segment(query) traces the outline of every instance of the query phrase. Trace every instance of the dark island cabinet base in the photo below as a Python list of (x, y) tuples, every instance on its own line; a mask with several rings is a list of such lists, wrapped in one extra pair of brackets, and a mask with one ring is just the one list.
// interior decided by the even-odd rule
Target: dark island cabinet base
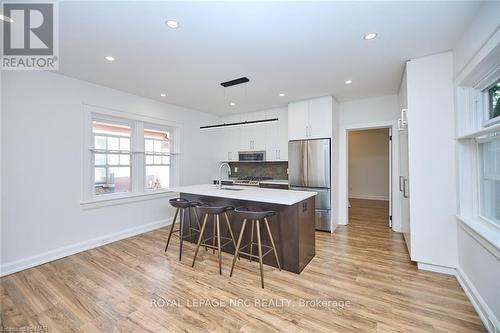
[[(215, 206), (222, 206), (245, 207), (251, 210), (260, 211), (273, 210), (277, 214), (267, 219), (274, 239), (282, 269), (299, 274), (312, 259), (315, 255), (315, 202), (313, 197), (292, 205), (279, 205), (262, 202), (246, 201), (224, 198), (181, 193), (181, 197), (188, 200), (200, 202)], [(237, 241), (244, 220), (232, 211), (228, 213), (233, 232)], [(242, 241), (242, 246), (250, 242), (251, 232), (251, 221), (248, 221)], [(271, 245), (267, 231), (262, 221), (261, 228), (262, 245)], [(277, 267), (276, 259), (270, 252), (263, 260), (264, 264)], [(231, 237), (225, 222), (225, 218), (221, 216), (221, 237)], [(213, 230), (213, 218), (209, 218), (204, 235), (206, 237), (211, 237)], [(235, 248), (230, 242), (222, 251), (234, 254)], [(252, 253), (257, 254), (257, 248), (254, 244)], [(204, 217), (200, 216), (201, 224)], [(254, 233), (254, 243), (257, 237)], [(248, 246), (244, 251), (249, 252)], [(192, 242), (196, 241), (193, 236)], [(267, 249), (263, 248), (264, 254)]]

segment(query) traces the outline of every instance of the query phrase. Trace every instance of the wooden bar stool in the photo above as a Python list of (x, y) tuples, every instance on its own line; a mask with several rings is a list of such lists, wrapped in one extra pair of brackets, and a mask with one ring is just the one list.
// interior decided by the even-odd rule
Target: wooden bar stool
[[(201, 205), (196, 208), (200, 214), (204, 217), (194, 256), (193, 258), (192, 267), (194, 267), (195, 262), (199, 249), (200, 245), (210, 248), (218, 251), (219, 273), (222, 274), (222, 268), (221, 249), (231, 242), (236, 249), (236, 244), (234, 236), (227, 213), (235, 208), (228, 206), (216, 207), (205, 205)], [(222, 237), (220, 231), (220, 214), (224, 214), (230, 235), (230, 237)], [(210, 215), (213, 215), (213, 231), (212, 236), (205, 239), (202, 238)], [(227, 241), (221, 245), (221, 239)], [(212, 245), (207, 243), (212, 239)]]
[[(238, 208), (234, 210), (238, 217), (243, 218), (243, 222), (232, 263), (230, 274), (231, 278), (234, 269), (237, 257), (241, 254), (249, 256), (251, 261), (252, 258), (259, 258), (261, 281), (261, 285), (264, 289), (263, 262), (263, 257), (273, 251), (279, 269), (281, 272), (281, 268), (273, 237), (272, 233), (270, 229), (268, 220), (267, 218), (275, 215), (275, 211), (265, 211), (259, 212), (255, 211), (251, 211), (245, 208)], [(247, 220), (251, 220), (252, 224), (251, 237), (250, 243), (240, 247), (242, 239), (245, 229)], [(262, 219), (263, 220), (272, 246), (262, 245), (260, 228)], [(258, 250), (258, 255), (253, 255), (253, 245), (256, 245)], [(257, 243), (253, 242), (254, 228), (257, 236)], [(246, 247), (250, 247), (250, 253), (241, 251)], [(262, 251), (263, 247), (268, 249), (263, 255)]]
[[(184, 239), (189, 238), (190, 241), (193, 241), (193, 237), (192, 230), (196, 233), (200, 233), (201, 228), (199, 219), (196, 207), (200, 205), (200, 202), (189, 201), (185, 199), (181, 198), (176, 198), (168, 200), (172, 206), (176, 208), (174, 219), (172, 223), (165, 248), (165, 252), (167, 251), (171, 237), (174, 232), (178, 232), (179, 234), (180, 245), (179, 254), (179, 262), (182, 256), (183, 242)], [(194, 211), (197, 227), (193, 227), (192, 224), (191, 211)], [(177, 218), (180, 214), (179, 230), (174, 230)], [(187, 214), (187, 228), (188, 234), (184, 236), (184, 232), (186, 228), (185, 224), (186, 220), (186, 216)]]

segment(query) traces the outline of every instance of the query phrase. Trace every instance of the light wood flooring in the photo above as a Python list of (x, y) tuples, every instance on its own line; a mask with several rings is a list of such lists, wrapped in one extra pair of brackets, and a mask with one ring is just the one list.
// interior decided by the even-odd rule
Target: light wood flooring
[[(229, 278), (231, 256), (223, 252), (223, 276), (218, 275), (217, 255), (201, 250), (195, 268), (190, 267), (194, 246), (185, 243), (183, 261), (178, 261), (178, 241), (174, 240), (166, 255), (163, 250), (167, 234), (167, 228), (149, 232), (1, 278), (1, 324), (3, 330), (26, 327), (33, 327), (50, 332), (270, 332), (485, 332), (484, 328), (477, 314), (454, 277), (434, 273), (419, 271), (410, 260), (401, 234), (392, 232), (387, 226), (387, 202), (352, 200), (350, 226), (339, 226), (334, 234), (317, 232), (316, 256), (300, 275), (265, 266), (265, 289), (260, 288), (258, 263), (242, 260), (238, 262), (233, 277)], [(304, 304), (307, 301), (326, 301), (322, 303)]]

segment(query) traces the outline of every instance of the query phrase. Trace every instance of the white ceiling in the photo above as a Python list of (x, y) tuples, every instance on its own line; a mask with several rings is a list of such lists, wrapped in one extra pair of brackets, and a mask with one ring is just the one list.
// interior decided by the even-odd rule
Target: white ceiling
[[(60, 2), (60, 73), (158, 100), (221, 115), (283, 106), (291, 101), (332, 94), (340, 101), (397, 93), (405, 61), (411, 59), (451, 49), (479, 7), (480, 2), (217, 2)], [(245, 86), (227, 88), (224, 101), (224, 89), (218, 83), (242, 76), (250, 78), (245, 94)], [(166, 27), (165, 21), (172, 18), (179, 22), (180, 28), (175, 30)], [(373, 30), (380, 35), (375, 40), (365, 41), (362, 36)], [(110, 62), (103, 60), (106, 55), (113, 55), (117, 61)], [(354, 80), (350, 86), (343, 83), (348, 79)], [(235, 101), (237, 105), (230, 108), (229, 101)], [(168, 93), (166, 98), (159, 97), (162, 92)], [(277, 96), (284, 91), (285, 97)]]

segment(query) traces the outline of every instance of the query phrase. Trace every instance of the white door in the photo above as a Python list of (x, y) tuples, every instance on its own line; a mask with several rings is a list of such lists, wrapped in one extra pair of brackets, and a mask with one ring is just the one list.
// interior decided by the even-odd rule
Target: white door
[(302, 101), (288, 104), (288, 140), (306, 139), (308, 131), (308, 101)]
[(410, 234), (410, 215), (409, 192), (409, 166), (408, 143), (408, 130), (404, 129), (399, 132), (400, 167), (399, 186), (399, 194), (401, 202), (401, 228), (411, 257)]
[(392, 208), (393, 204), (392, 189), (392, 154), (393, 156), (392, 147), (392, 128), (389, 128), (389, 145), (388, 149), (389, 153), (389, 200), (389, 227), (392, 228)]
[(308, 138), (327, 138), (331, 137), (332, 127), (332, 122), (333, 102), (332, 97), (324, 97), (320, 98), (309, 100), (309, 121)]

